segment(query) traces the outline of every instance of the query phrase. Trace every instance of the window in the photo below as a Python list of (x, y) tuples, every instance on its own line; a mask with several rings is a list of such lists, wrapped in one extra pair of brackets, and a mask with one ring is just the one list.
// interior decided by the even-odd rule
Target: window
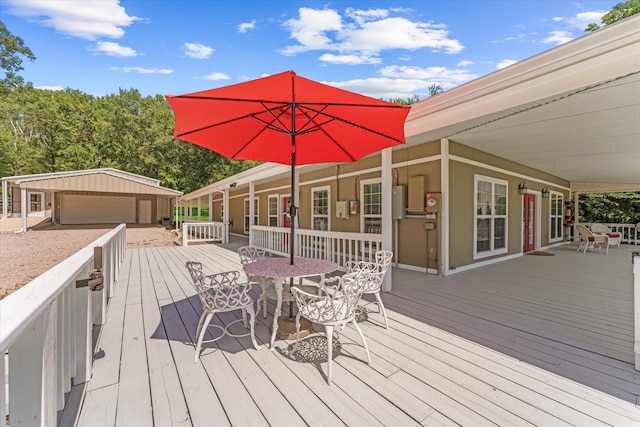
[[(248, 235), (250, 226), (249, 221), (249, 200), (247, 197), (244, 201), (244, 233)], [(254, 200), (254, 214), (253, 225), (258, 225), (258, 200), (257, 196)]]
[(312, 198), (312, 213), (311, 211), (312, 226), (314, 230), (328, 231), (330, 228), (330, 209), (329, 205), (330, 197), (330, 186), (311, 188)]
[(272, 227), (277, 227), (278, 225), (279, 214), (278, 210), (279, 202), (279, 198), (277, 194), (275, 195), (268, 195), (268, 225)]
[(39, 212), (43, 210), (42, 205), (43, 195), (44, 194), (39, 192), (37, 193), (31, 193), (30, 191), (29, 196), (29, 212)]
[(361, 182), (361, 193), (362, 197), (361, 216), (361, 230), (365, 233), (370, 233), (381, 234), (382, 230), (382, 188), (380, 179), (374, 179), (372, 180), (365, 180)]
[(551, 192), (550, 195), (550, 242), (561, 241), (563, 237), (563, 222), (564, 210), (563, 195), (560, 193)]
[(507, 181), (477, 175), (475, 178), (475, 192), (476, 196), (475, 207), (475, 235), (474, 258), (481, 258), (507, 252), (507, 195), (508, 185)]

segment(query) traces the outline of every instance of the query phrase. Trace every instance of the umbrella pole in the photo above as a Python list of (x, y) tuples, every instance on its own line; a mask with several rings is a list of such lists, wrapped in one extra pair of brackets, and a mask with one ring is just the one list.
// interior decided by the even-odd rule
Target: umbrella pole
[[(291, 170), (291, 198), (290, 215), (291, 221), (290, 228), (291, 226), (290, 237), (290, 265), (294, 264), (295, 234), (295, 224), (297, 212), (296, 201), (296, 194), (295, 187), (296, 183), (295, 176), (296, 147), (295, 142), (295, 104), (294, 106), (294, 111), (292, 115), (292, 128), (294, 131), (292, 135)], [(293, 302), (290, 302), (289, 307), (289, 317), (293, 318)], [(293, 285), (293, 276), (290, 279), (290, 289)]]

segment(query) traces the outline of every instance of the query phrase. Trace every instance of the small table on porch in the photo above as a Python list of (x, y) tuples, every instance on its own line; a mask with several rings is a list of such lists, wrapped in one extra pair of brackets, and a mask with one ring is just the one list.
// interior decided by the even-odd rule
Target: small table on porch
[[(338, 269), (338, 264), (331, 261), (319, 259), (298, 257), (294, 257), (294, 264), (290, 264), (290, 257), (284, 258), (264, 258), (242, 266), (246, 272), (253, 275), (273, 278), (276, 292), (276, 310), (275, 308), (270, 347), (273, 351), (275, 338), (278, 330), (278, 320), (280, 316), (283, 299), (285, 283), (291, 278), (297, 278), (313, 276), (320, 276), (321, 283), (324, 279), (324, 275), (332, 272)], [(293, 301), (294, 299), (289, 290), (287, 290), (286, 301)]]

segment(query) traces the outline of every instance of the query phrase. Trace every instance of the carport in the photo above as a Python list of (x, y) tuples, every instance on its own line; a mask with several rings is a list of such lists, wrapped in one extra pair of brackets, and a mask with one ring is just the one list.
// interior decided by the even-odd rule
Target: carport
[(3, 218), (8, 218), (8, 199), (11, 194), (11, 216), (22, 218), (22, 232), (27, 230), (27, 217), (50, 217), (53, 222), (59, 224), (78, 224), (127, 223), (150, 224), (171, 216), (171, 200), (181, 196), (182, 192), (160, 186), (159, 180), (111, 168), (6, 177), (2, 179)]

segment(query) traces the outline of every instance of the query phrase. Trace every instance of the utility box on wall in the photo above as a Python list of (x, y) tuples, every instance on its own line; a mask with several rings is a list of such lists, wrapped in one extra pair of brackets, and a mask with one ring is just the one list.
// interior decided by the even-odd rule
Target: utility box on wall
[(399, 185), (392, 187), (392, 219), (406, 219), (407, 194), (407, 187), (403, 185)]
[(349, 218), (349, 202), (347, 201), (337, 201), (336, 204), (336, 218), (343, 219), (345, 219)]
[(409, 177), (408, 194), (408, 209), (409, 213), (425, 213), (425, 208), (426, 180), (426, 176), (422, 175), (417, 176)]

